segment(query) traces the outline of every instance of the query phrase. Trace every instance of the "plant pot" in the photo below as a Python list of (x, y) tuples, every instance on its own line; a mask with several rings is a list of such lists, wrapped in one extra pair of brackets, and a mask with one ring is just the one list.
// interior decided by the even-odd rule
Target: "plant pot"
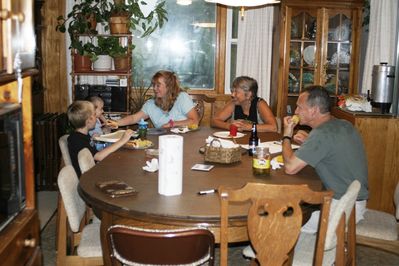
[(112, 68), (112, 58), (108, 55), (99, 55), (97, 60), (93, 63), (93, 69), (96, 71), (110, 71)]
[(87, 71), (91, 71), (92, 69), (92, 62), (88, 56), (83, 56), (78, 54), (74, 54), (74, 68), (75, 72)]
[(89, 29), (93, 31), (96, 30), (97, 24), (96, 18), (94, 14), (90, 14), (87, 18), (86, 16), (87, 21), (90, 23), (90, 27)]
[(123, 2), (124, 4), (124, 0), (114, 0), (114, 4), (117, 5), (121, 5)]
[(109, 20), (109, 25), (111, 34), (125, 34), (129, 33), (128, 22), (128, 17), (124, 16), (111, 16)]
[(116, 71), (125, 71), (129, 70), (129, 59), (128, 55), (126, 55), (122, 57), (114, 57), (114, 67)]

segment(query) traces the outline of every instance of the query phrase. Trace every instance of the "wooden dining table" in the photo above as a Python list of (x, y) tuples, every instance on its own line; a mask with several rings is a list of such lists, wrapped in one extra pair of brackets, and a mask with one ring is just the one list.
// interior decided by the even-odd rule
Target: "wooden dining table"
[[(306, 167), (296, 175), (287, 175), (283, 168), (272, 170), (269, 176), (257, 177), (252, 174), (252, 158), (243, 152), (241, 161), (233, 164), (214, 164), (214, 168), (209, 171), (202, 171), (190, 170), (195, 163), (206, 163), (200, 150), (205, 144), (206, 138), (221, 130), (206, 127), (202, 127), (198, 130), (181, 134), (183, 138), (183, 187), (182, 194), (175, 196), (166, 196), (158, 194), (158, 172), (148, 172), (143, 170), (147, 159), (145, 150), (137, 150), (122, 148), (107, 157), (81, 176), (78, 189), (80, 195), (101, 219), (101, 238), (105, 264), (109, 265), (108, 252), (105, 240), (106, 231), (112, 224), (122, 224), (152, 229), (170, 229), (199, 227), (205, 227), (214, 233), (216, 243), (220, 242), (220, 217), (219, 198), (217, 192), (199, 196), (198, 192), (203, 190), (216, 189), (221, 185), (237, 189), (249, 182), (256, 182), (276, 184), (307, 184), (312, 190), (322, 190), (322, 185), (320, 179), (312, 167)], [(246, 225), (247, 212), (249, 208), (249, 204), (234, 205), (229, 212), (229, 242), (239, 242), (248, 240)], [(117, 179), (124, 181), (139, 192), (135, 195), (113, 198), (104, 193), (97, 187), (95, 183)], [(261, 142), (277, 140), (281, 139), (281, 135), (276, 133), (258, 133)], [(245, 132), (244, 137), (235, 139), (238, 144), (247, 144), (250, 132)], [(149, 135), (146, 137), (154, 143), (154, 148), (158, 147), (158, 135)]]

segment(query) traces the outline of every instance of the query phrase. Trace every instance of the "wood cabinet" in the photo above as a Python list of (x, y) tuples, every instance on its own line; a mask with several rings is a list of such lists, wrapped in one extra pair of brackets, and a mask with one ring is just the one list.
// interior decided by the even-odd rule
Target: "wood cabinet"
[(357, 91), (359, 51), (359, 46), (363, 0), (357, 0), (345, 1), (341, 0), (331, 1), (324, 0), (315, 1), (293, 0), (281, 0), (281, 20), (280, 45), (279, 49), (280, 55), (278, 86), (278, 105), (277, 116), (283, 117), (287, 114), (294, 113), (296, 100), (300, 92), (311, 84), (322, 85), (334, 96), (344, 93), (352, 93)]
[[(23, 73), (22, 102), (23, 151), (24, 156), (25, 198), (25, 208), (17, 215), (13, 219), (0, 233), (0, 264), (5, 265), (41, 265), (41, 251), (40, 247), (39, 222), (37, 211), (35, 205), (34, 172), (33, 163), (32, 128), (31, 95), (32, 75), (38, 71), (27, 71)], [(0, 103), (18, 103), (18, 85), (14, 75), (0, 75)]]
[(373, 209), (394, 213), (395, 209), (393, 198), (394, 192), (396, 185), (399, 181), (399, 119), (388, 115), (374, 114), (370, 114), (362, 112), (350, 112), (344, 111), (338, 108), (334, 108), (332, 113), (335, 117), (348, 120), (355, 126), (360, 133), (366, 150), (368, 163), (368, 174), (369, 196), (367, 207)]
[(121, 47), (127, 47), (127, 62), (121, 69), (117, 68), (117, 64), (115, 58), (110, 58), (111, 62), (111, 69), (107, 69), (103, 68), (97, 69), (94, 68), (94, 63), (85, 68), (78, 68), (78, 61), (76, 56), (76, 51), (72, 48), (72, 68), (71, 72), (72, 80), (72, 90), (73, 100), (82, 100), (89, 96), (95, 95), (101, 97), (104, 101), (104, 111), (107, 113), (116, 113), (125, 114), (130, 113), (129, 101), (130, 91), (132, 84), (132, 53), (130, 45), (132, 44), (132, 35), (126, 34), (101, 34), (93, 36), (81, 35), (77, 36), (80, 41), (87, 42), (98, 43), (98, 39), (117, 38)]

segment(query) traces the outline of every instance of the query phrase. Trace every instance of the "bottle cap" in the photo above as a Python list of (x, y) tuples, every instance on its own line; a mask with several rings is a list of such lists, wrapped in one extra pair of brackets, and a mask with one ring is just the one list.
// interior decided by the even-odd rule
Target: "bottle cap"
[(146, 125), (149, 123), (145, 121), (144, 120), (142, 117), (141, 119), (138, 123), (138, 125)]

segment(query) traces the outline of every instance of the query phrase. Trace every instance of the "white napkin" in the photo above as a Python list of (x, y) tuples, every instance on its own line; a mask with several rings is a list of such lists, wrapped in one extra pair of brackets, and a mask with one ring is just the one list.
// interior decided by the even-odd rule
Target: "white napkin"
[(348, 110), (353, 111), (357, 111), (372, 112), (372, 108), (371, 103), (367, 101), (368, 100), (361, 96), (354, 96), (352, 97), (348, 97), (345, 102), (345, 105)]
[(143, 170), (150, 172), (156, 172), (158, 169), (158, 160), (157, 158), (153, 158), (151, 161), (147, 161), (146, 164), (146, 166), (142, 166)]
[(285, 164), (277, 162), (277, 158), (275, 156), (271, 161), (271, 166), (273, 170), (280, 169), (282, 164), (283, 165)]
[(185, 127), (176, 127), (171, 129), (170, 131), (177, 134), (181, 134), (186, 133), (190, 131), (187, 126)]
[(221, 142), (215, 141), (211, 144), (215, 147), (220, 147), (220, 144), (222, 148), (235, 148), (240, 146), (239, 144), (235, 144), (235, 143), (229, 140), (219, 139), (221, 138), (215, 138), (211, 136), (209, 136), (206, 140), (207, 145), (209, 146), (211, 142), (215, 139), (219, 140)]

